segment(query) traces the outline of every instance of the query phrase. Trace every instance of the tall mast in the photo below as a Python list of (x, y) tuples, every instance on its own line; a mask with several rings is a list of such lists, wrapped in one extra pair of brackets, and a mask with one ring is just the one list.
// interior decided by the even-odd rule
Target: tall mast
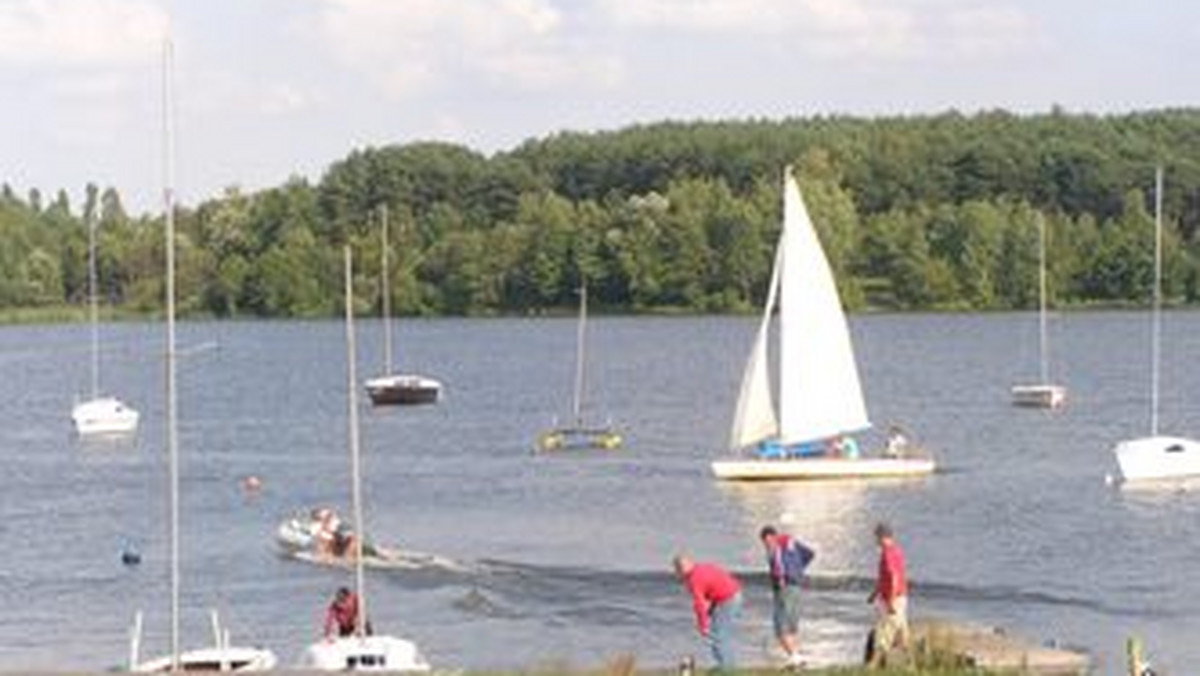
[(1037, 218), (1039, 229), (1039, 326), (1041, 383), (1046, 385), (1050, 383), (1047, 322), (1046, 309), (1047, 284), (1046, 265), (1046, 239), (1045, 222), (1043, 217), (1039, 212)]
[(392, 328), (390, 303), (389, 244), (389, 231), (388, 210), (387, 203), (381, 205), (381, 210), (382, 251), (381, 255), (382, 279), (382, 308), (384, 328), (384, 375), (389, 375), (393, 372), (392, 354), (393, 350), (392, 341)]
[(96, 215), (93, 209), (88, 215), (89, 254), (88, 259), (88, 293), (90, 309), (91, 337), (91, 398), (95, 401), (99, 396), (99, 338), (96, 258)]
[(1153, 303), (1152, 316), (1152, 351), (1151, 436), (1158, 436), (1158, 408), (1160, 369), (1161, 307), (1162, 243), (1162, 205), (1163, 171), (1161, 166), (1156, 168), (1155, 179), (1155, 237)]
[(356, 636), (366, 636), (365, 619), (367, 611), (364, 584), (363, 547), (364, 529), (361, 493), (359, 423), (358, 416), (355, 336), (353, 324), (352, 257), (350, 246), (345, 244), (344, 253), (345, 314), (347, 351), (348, 415), (348, 432), (351, 461), (351, 470), (355, 571), (355, 584), (358, 606), (355, 628)]
[(179, 463), (177, 418), (175, 295), (174, 154), (174, 119), (172, 77), (174, 53), (172, 39), (168, 36), (164, 41), (164, 59), (162, 81), (163, 96), (162, 119), (164, 138), (163, 150), (164, 212), (165, 221), (167, 334), (166, 355), (167, 429), (169, 479), (170, 577), (170, 634), (172, 670), (179, 671), (180, 641), (179, 636), (180, 585), (179, 546)]
[(575, 376), (574, 403), (573, 410), (576, 427), (582, 427), (582, 401), (585, 371), (584, 367), (585, 359), (585, 330), (587, 311), (587, 289), (586, 282), (583, 282), (579, 290), (580, 298), (580, 305), (577, 329), (576, 371)]

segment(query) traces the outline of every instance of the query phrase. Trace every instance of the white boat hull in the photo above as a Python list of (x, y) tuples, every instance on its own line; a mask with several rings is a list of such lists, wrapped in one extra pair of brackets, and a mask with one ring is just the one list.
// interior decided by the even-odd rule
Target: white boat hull
[(72, 410), (72, 423), (77, 434), (81, 436), (130, 434), (136, 431), (139, 420), (139, 413), (135, 410), (114, 397), (102, 397), (77, 404)]
[(425, 673), (431, 670), (430, 665), (421, 654), (414, 642), (390, 636), (351, 636), (324, 640), (310, 645), (302, 656), (300, 668), (325, 671), (363, 671), (416, 672)]
[[(222, 671), (253, 672), (270, 671), (278, 665), (278, 659), (272, 651), (265, 649), (237, 646), (224, 648), (211, 647), (182, 652), (179, 656), (180, 671), (208, 671), (213, 672)], [(172, 668), (172, 656), (164, 656), (136, 664), (131, 671), (141, 673), (151, 673), (170, 672)]]
[(1125, 482), (1156, 481), (1200, 477), (1200, 442), (1184, 438), (1163, 436), (1152, 436), (1120, 442), (1114, 449), (1119, 471), (1118, 481)]
[(785, 459), (734, 459), (714, 461), (711, 465), (714, 475), (721, 480), (814, 480), (848, 478), (903, 477), (928, 475), (936, 470), (936, 462), (931, 458), (906, 457), (902, 458), (807, 458)]
[(1047, 384), (1039, 385), (1021, 385), (1012, 387), (1011, 392), (1013, 404), (1017, 406), (1039, 408), (1048, 408), (1053, 409), (1058, 408), (1066, 403), (1066, 388), (1063, 386)]
[(373, 405), (412, 405), (436, 403), (440, 400), (442, 388), (440, 381), (424, 376), (409, 374), (397, 374), (372, 378), (366, 381), (365, 386)]

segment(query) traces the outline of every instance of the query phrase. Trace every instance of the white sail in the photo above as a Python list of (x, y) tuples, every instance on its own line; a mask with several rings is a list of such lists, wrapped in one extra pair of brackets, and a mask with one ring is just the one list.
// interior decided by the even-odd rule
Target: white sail
[(782, 236), (777, 248), (768, 297), (752, 351), (744, 371), (730, 437), (730, 448), (736, 449), (751, 445), (764, 439), (778, 435), (779, 427), (774, 411), (769, 374), (768, 346), (772, 313), (776, 303), (783, 248)]
[(789, 444), (815, 440), (870, 427), (847, 325), (832, 273), (804, 204), (796, 182), (789, 169), (785, 175), (784, 216), (780, 280), (780, 441)]

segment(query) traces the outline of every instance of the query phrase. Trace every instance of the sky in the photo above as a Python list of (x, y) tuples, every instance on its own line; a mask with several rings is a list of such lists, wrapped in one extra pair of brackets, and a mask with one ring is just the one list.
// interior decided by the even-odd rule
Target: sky
[(163, 46), (169, 35), (173, 46), (174, 186), (181, 202), (195, 204), (235, 187), (247, 192), (279, 185), (296, 175), (318, 182), (328, 166), (358, 148), (434, 140), (458, 143), (490, 155), (562, 131), (608, 130), (665, 120), (770, 119), (821, 114), (890, 115), (1002, 109), (1031, 114), (1059, 106), (1068, 111), (1103, 113), (1200, 105), (1200, 3), (1191, 0), (579, 0), (0, 0), (0, 179), (22, 195), (34, 187), (49, 196), (65, 188), (77, 209), (87, 183), (116, 188), (134, 214), (160, 209), (164, 181)]

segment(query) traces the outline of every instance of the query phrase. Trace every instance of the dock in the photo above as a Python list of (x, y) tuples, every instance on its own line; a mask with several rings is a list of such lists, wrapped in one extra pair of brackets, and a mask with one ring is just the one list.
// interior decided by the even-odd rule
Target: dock
[(1020, 673), (1050, 676), (1084, 675), (1091, 672), (1092, 659), (1085, 651), (1054, 645), (1039, 644), (1030, 639), (1010, 634), (1002, 628), (978, 623), (937, 620), (918, 620), (912, 624), (912, 641), (919, 650), (933, 651), (950, 657), (961, 666), (1000, 671), (1012, 670)]

